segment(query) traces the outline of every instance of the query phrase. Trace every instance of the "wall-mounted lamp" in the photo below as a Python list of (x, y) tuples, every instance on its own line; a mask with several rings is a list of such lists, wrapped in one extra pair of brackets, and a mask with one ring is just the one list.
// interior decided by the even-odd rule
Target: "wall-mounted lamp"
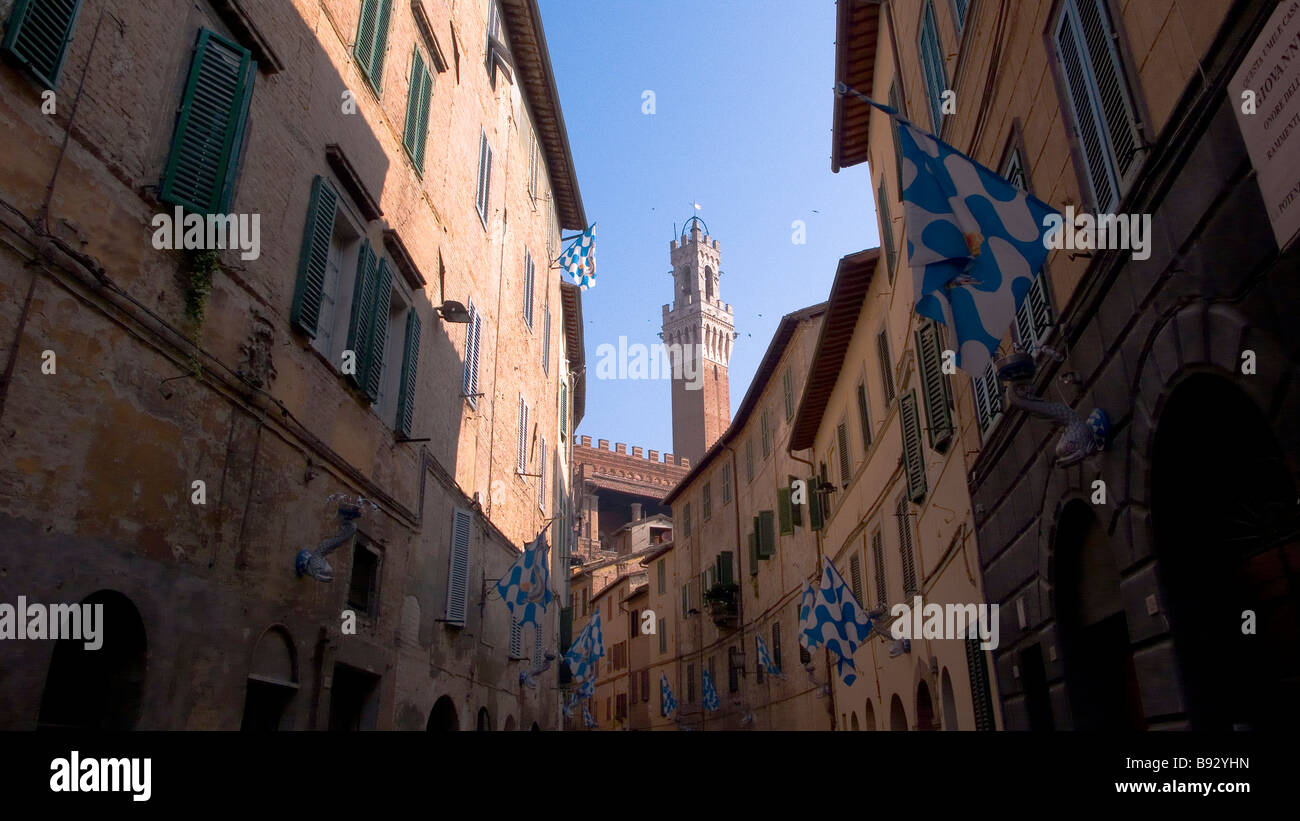
[(470, 315), (468, 310), (462, 303), (452, 300), (447, 300), (440, 306), (436, 306), (435, 309), (443, 320), (447, 322), (464, 324), (470, 322)]

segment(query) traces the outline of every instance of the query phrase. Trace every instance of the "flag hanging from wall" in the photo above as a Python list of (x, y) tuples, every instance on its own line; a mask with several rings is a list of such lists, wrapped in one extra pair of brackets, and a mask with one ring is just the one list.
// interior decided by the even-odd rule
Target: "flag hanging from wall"
[(851, 685), (856, 679), (853, 656), (859, 646), (866, 642), (872, 630), (872, 620), (865, 612), (849, 587), (829, 559), (823, 557), (823, 574), (806, 628), (817, 636), (817, 644), (824, 644), (836, 661), (838, 671), (845, 685)]
[(592, 716), (588, 708), (588, 704), (584, 702), (582, 710), (585, 726), (589, 729), (595, 729), (598, 725), (597, 721)]
[(957, 342), (956, 365), (971, 375), (982, 375), (1048, 255), (1046, 216), (1060, 213), (988, 168), (902, 117), (898, 112), (840, 84), (839, 93), (851, 93), (891, 116), (898, 133), (909, 264), (912, 270), (916, 313), (953, 328)]
[(570, 648), (564, 655), (564, 661), (569, 663), (571, 675), (576, 682), (584, 683), (596, 677), (596, 661), (604, 656), (603, 639), (601, 629), (600, 612), (598, 608), (592, 618), (574, 640)]
[(674, 697), (666, 675), (661, 672), (661, 716), (670, 717), (677, 707), (677, 703)]
[(716, 690), (713, 684), (712, 678), (707, 668), (702, 667), (702, 705), (706, 710), (713, 711), (717, 711), (720, 707), (720, 701)]
[(777, 677), (782, 677), (781, 671), (774, 663), (768, 647), (761, 634), (756, 634), (756, 639), (758, 659), (758, 667), (768, 674)]
[(554, 598), (554, 594), (550, 587), (548, 547), (543, 529), (534, 541), (526, 547), (521, 555), (498, 582), (497, 589), (520, 628), (531, 622), (540, 631), (540, 617)]
[(811, 651), (821, 645), (822, 641), (820, 633), (816, 628), (816, 623), (814, 617), (814, 609), (817, 601), (815, 592), (809, 583), (805, 579), (803, 592), (801, 596), (799, 611), (800, 644), (806, 649)]
[(578, 235), (562, 253), (558, 259), (559, 264), (584, 291), (595, 286), (596, 268), (594, 256), (594, 222), (582, 234)]

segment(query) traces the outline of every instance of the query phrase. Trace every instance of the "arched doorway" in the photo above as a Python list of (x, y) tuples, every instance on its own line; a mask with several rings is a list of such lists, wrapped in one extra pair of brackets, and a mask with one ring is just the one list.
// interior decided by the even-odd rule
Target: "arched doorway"
[(505, 731), (512, 731), (516, 730), (516, 724), (515, 720), (513, 716), (508, 716), (504, 724), (503, 729)]
[(855, 710), (850, 714), (850, 727), (851, 731), (859, 731), (860, 729), (858, 717)]
[[(1151, 460), (1152, 517), (1160, 577), (1165, 594), (1188, 714), (1193, 730), (1262, 729), (1297, 725), (1295, 705), (1300, 698), (1300, 585), (1294, 558), (1300, 548), (1300, 514), (1294, 477), (1263, 414), (1246, 394), (1225, 378), (1200, 373), (1185, 380), (1171, 393), (1159, 418)], [(1244, 610), (1255, 612), (1255, 634), (1243, 634)]]
[(907, 719), (904, 707), (900, 697), (896, 693), (891, 697), (890, 716), (890, 731), (908, 731)]
[(922, 731), (939, 730), (935, 717), (931, 695), (927, 683), (923, 680), (918, 683), (916, 700), (917, 722), (917, 730)]
[(476, 727), (476, 731), (493, 731), (490, 714), (486, 707), (480, 709), (477, 715)]
[(535, 722), (531, 725), (530, 731), (536, 732), (541, 730), (540, 726)]
[(286, 628), (275, 626), (263, 633), (255, 646), (246, 685), (246, 692), (243, 716), (240, 729), (246, 731), (270, 731), (291, 728), (291, 719), (286, 708), (299, 689), (295, 652)]
[(947, 731), (954, 731), (959, 729), (955, 696), (949, 672), (945, 666), (941, 674), (941, 695), (943, 710), (943, 729)]
[[(1118, 570), (1107, 536), (1088, 502), (1074, 499), (1063, 508), (1056, 527), (1053, 574), (1055, 603), (1068, 696), (1075, 730), (1124, 730), (1145, 728)], [(1039, 674), (1041, 660), (1035, 665), (1026, 662), (1027, 689), (1033, 682), (1042, 710), (1049, 711), (1046, 678)]]
[(864, 725), (866, 731), (874, 731), (877, 729), (873, 705), (869, 698), (866, 703), (864, 712), (865, 716)]
[(426, 727), (426, 731), (458, 731), (458, 719), (454, 705), (450, 697), (445, 694), (436, 701), (430, 713)]
[[(82, 600), (79, 615), (90, 613), (102, 646), (88, 651), (84, 639), (62, 639), (55, 645), (43, 693), (38, 720), (38, 729), (69, 728), (103, 730), (129, 730), (135, 728), (141, 713), (146, 670), (147, 642), (143, 621), (135, 605), (122, 593), (102, 589)], [(82, 619), (81, 636), (89, 637), (88, 624)]]

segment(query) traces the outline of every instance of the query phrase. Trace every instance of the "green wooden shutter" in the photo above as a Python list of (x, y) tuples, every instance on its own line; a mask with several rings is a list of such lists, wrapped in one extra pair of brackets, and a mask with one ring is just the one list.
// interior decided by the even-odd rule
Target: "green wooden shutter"
[(82, 0), (17, 0), (8, 22), (2, 50), (14, 58), (48, 89), (55, 89), (72, 37), (76, 20)]
[(379, 262), (374, 295), (370, 306), (372, 317), (369, 327), (370, 340), (367, 346), (366, 369), (364, 385), (365, 393), (372, 403), (377, 401), (383, 370), (387, 339), (392, 287), (392, 269), (385, 258)]
[(756, 517), (757, 525), (759, 558), (766, 559), (776, 554), (775, 523), (775, 512), (770, 510), (764, 510)]
[(300, 254), (298, 273), (291, 313), (291, 323), (312, 337), (316, 335), (320, 309), (337, 205), (337, 194), (331, 183), (318, 175), (314, 180)]
[(391, 15), (391, 0), (363, 0), (354, 52), (361, 68), (371, 86), (377, 93), (381, 93), (383, 65), (386, 52), (389, 22)]
[(732, 551), (724, 551), (718, 554), (718, 581), (720, 584), (729, 585), (736, 582), (734, 571), (734, 559)]
[(353, 293), (347, 341), (347, 349), (354, 353), (356, 365), (356, 373), (347, 375), (348, 380), (356, 387), (363, 387), (365, 383), (368, 347), (371, 337), (370, 324), (373, 318), (373, 304), (376, 281), (377, 259), (367, 239), (360, 249)]
[(942, 369), (942, 348), (937, 328), (932, 322), (923, 322), (915, 333), (921, 382), (929, 429), (929, 441), (932, 448), (941, 452), (946, 450), (954, 432), (945, 379)]
[(757, 535), (756, 531), (748, 533), (749, 563), (749, 571), (751, 576), (756, 576), (758, 573), (758, 568)]
[(807, 487), (808, 503), (810, 514), (810, 528), (815, 531), (820, 531), (824, 524), (820, 501), (820, 496), (817, 489), (820, 483), (816, 476), (812, 476), (807, 481)]
[(792, 534), (793, 530), (791, 496), (791, 491), (787, 488), (778, 488), (777, 492), (779, 517), (780, 533), (784, 535)]
[(401, 381), (398, 400), (397, 429), (402, 436), (410, 437), (414, 411), (416, 379), (418, 371), (418, 363), (421, 327), (421, 323), (414, 308), (408, 311), (405, 335), (405, 340)]
[(238, 156), (238, 141), (242, 139), (256, 68), (249, 51), (203, 28), (199, 34), (160, 190), (160, 200), (203, 214), (224, 213), (227, 207)]
[(900, 398), (901, 433), (903, 441), (903, 457), (908, 489), (908, 498), (918, 503), (923, 500), (927, 490), (924, 456), (922, 448), (919, 416), (916, 401), (915, 391), (910, 391)]
[[(791, 507), (790, 505), (792, 523), (796, 526), (803, 526), (802, 505), (793, 503), (793, 491), (792, 489), (790, 494), (791, 502)], [(791, 487), (796, 480), (797, 482), (797, 477), (789, 475), (788, 479)]]
[(427, 137), (430, 100), (431, 96), (432, 77), (420, 52), (416, 49), (413, 56), (409, 87), (404, 131), (403, 144), (419, 173), (423, 172), (424, 153)]

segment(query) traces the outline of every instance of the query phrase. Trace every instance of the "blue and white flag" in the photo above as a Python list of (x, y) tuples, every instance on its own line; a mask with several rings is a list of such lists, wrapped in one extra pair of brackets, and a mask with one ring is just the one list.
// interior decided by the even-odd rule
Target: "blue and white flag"
[(799, 608), (799, 625), (800, 631), (799, 638), (801, 646), (810, 651), (821, 645), (822, 641), (820, 633), (816, 628), (816, 623), (814, 617), (814, 610), (816, 603), (816, 595), (810, 584), (805, 580)]
[(584, 722), (585, 726), (589, 729), (593, 729), (598, 726), (597, 722), (592, 716), (588, 708), (588, 704), (584, 702), (582, 710)]
[(674, 697), (665, 673), (661, 673), (661, 715), (665, 717), (671, 716), (677, 707), (677, 703)]
[(912, 269), (916, 313), (954, 328), (957, 342), (956, 365), (971, 374), (982, 375), (1048, 255), (1046, 216), (1058, 212), (946, 143), (901, 119), (897, 124), (902, 155), (903, 197), (906, 218), (909, 265)]
[(851, 590), (829, 560), (823, 556), (823, 572), (820, 586), (816, 592), (815, 603), (805, 630), (810, 631), (817, 637), (817, 644), (825, 643), (827, 650), (836, 658), (838, 672), (846, 685), (851, 685), (856, 679), (853, 656), (858, 647), (867, 641), (872, 629), (872, 620), (864, 611)]
[(720, 701), (709, 672), (707, 668), (702, 667), (702, 705), (706, 710), (713, 711), (717, 711), (720, 706)]
[(579, 701), (592, 698), (594, 694), (594, 678), (586, 681), (572, 693), (569, 700), (563, 707), (565, 717), (572, 717), (572, 711)]
[(594, 256), (594, 223), (580, 235), (563, 251), (558, 260), (559, 265), (566, 270), (576, 283), (584, 290), (595, 286), (596, 268)]
[(782, 677), (781, 671), (774, 663), (768, 647), (761, 634), (757, 634), (756, 638), (758, 661), (759, 668), (768, 674), (777, 677)]
[(601, 629), (600, 611), (597, 609), (590, 620), (573, 642), (570, 648), (564, 655), (564, 660), (569, 663), (571, 674), (575, 681), (582, 683), (595, 679), (597, 673), (595, 661), (604, 656), (603, 639)]
[(520, 628), (529, 623), (540, 629), (540, 616), (544, 614), (549, 604), (555, 598), (550, 586), (548, 548), (544, 529), (531, 544), (525, 547), (524, 551), (498, 582), (497, 589)]
[(840, 93), (851, 93), (889, 115), (898, 131), (909, 263), (912, 269), (916, 313), (953, 327), (957, 339), (956, 364), (971, 375), (982, 375), (1048, 255), (1046, 216), (1060, 212), (1013, 185), (1010, 181), (902, 117), (897, 111), (841, 84)]

